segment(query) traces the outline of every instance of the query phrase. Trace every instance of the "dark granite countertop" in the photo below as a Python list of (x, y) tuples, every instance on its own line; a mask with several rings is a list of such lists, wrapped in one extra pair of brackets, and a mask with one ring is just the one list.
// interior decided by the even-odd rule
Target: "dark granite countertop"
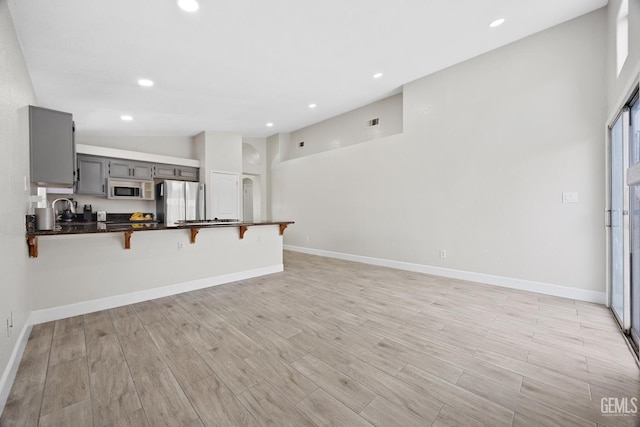
[(59, 222), (56, 230), (36, 230), (33, 223), (27, 222), (27, 236), (37, 236), (60, 235), (101, 233), (128, 232), (182, 229), (194, 229), (228, 227), (246, 227), (268, 225), (284, 225), (293, 224), (293, 221), (269, 221), (237, 222), (222, 222), (193, 225), (182, 225), (175, 227), (170, 227), (150, 221), (112, 222), (114, 221), (100, 222)]
[(250, 227), (268, 225), (279, 225), (279, 233), (281, 237), (288, 225), (295, 223), (291, 221), (278, 221), (272, 220), (244, 222), (231, 222), (223, 220), (212, 222), (189, 224), (183, 224), (173, 227), (168, 227), (153, 220), (133, 221), (129, 219), (132, 214), (107, 214), (107, 222), (87, 221), (82, 221), (76, 216), (73, 221), (67, 222), (62, 221), (58, 222), (54, 230), (35, 230), (35, 215), (26, 215), (26, 237), (30, 257), (38, 257), (38, 236), (54, 236), (104, 233), (124, 233), (124, 249), (131, 249), (131, 238), (134, 232), (144, 231), (186, 229), (190, 231), (190, 240), (192, 244), (196, 242), (196, 238), (201, 228), (209, 228), (234, 227), (238, 228), (239, 238), (243, 239), (245, 233)]

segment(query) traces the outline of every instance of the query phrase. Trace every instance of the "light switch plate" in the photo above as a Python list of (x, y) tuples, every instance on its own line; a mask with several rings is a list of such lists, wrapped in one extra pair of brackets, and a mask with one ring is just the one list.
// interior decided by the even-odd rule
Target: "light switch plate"
[(578, 203), (578, 193), (576, 192), (563, 192), (562, 195), (562, 199), (563, 203)]

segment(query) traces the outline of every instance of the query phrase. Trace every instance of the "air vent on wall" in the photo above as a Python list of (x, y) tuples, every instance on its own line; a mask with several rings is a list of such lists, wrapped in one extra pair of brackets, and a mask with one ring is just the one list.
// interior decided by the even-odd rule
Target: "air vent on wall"
[(373, 119), (372, 119), (367, 122), (367, 126), (375, 126), (379, 124), (379, 118), (375, 118)]

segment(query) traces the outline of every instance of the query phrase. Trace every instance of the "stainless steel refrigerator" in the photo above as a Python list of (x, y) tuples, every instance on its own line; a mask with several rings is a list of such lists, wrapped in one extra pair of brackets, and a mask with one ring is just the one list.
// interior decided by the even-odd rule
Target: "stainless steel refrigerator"
[(166, 180), (156, 185), (156, 215), (158, 221), (168, 227), (177, 226), (179, 222), (186, 221), (206, 220), (205, 209), (205, 183), (190, 182), (171, 180)]

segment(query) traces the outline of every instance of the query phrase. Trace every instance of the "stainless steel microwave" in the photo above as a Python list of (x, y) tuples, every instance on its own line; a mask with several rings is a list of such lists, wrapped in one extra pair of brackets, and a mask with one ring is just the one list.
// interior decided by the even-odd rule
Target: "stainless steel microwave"
[(117, 185), (112, 187), (112, 197), (134, 197), (139, 198), (141, 193), (140, 187), (124, 186), (119, 186)]
[(108, 184), (108, 193), (107, 197), (111, 199), (128, 199), (151, 200), (155, 200), (154, 181), (138, 180), (131, 180), (109, 179)]

